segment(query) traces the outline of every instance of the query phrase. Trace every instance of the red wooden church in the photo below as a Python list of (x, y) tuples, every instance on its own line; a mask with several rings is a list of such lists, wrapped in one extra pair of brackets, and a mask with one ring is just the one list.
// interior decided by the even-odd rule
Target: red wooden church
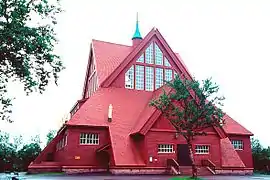
[[(180, 77), (192, 78), (180, 55), (173, 51), (159, 31), (154, 27), (143, 39), (140, 34), (137, 20), (135, 33), (132, 39), (132, 46), (124, 45), (96, 40), (92, 40), (82, 96), (71, 110), (71, 117), (58, 132), (56, 136), (29, 166), (29, 172), (61, 171), (68, 173), (89, 172), (110, 172), (116, 174), (144, 174), (179, 173), (187, 174), (191, 172), (191, 164), (188, 154), (187, 145), (183, 137), (179, 136), (168, 120), (164, 119), (161, 113), (149, 105), (150, 100), (160, 95), (165, 80), (172, 80), (177, 73)], [(221, 128), (207, 128), (208, 136), (197, 137), (194, 141), (193, 145), (196, 163), (199, 168), (198, 174), (252, 174), (253, 167), (250, 138), (253, 134), (227, 115), (224, 116), (226, 124)]]

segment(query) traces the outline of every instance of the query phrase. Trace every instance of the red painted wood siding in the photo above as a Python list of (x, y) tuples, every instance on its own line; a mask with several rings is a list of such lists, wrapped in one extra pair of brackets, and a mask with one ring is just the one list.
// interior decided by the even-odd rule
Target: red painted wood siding
[[(72, 128), (68, 129), (68, 131), (67, 146), (65, 147), (61, 150), (56, 153), (56, 160), (62, 163), (62, 165), (69, 166), (98, 166), (100, 165), (97, 159), (96, 154), (96, 150), (101, 147), (109, 143), (108, 134), (108, 130), (104, 128), (96, 128), (90, 127), (88, 128)], [(99, 135), (99, 145), (80, 145), (80, 133), (98, 133)], [(75, 160), (75, 156), (77, 156), (81, 158), (79, 159)]]
[(94, 63), (94, 59), (91, 53), (90, 61), (90, 65), (89, 69), (87, 69), (88, 72), (86, 74), (87, 78), (86, 76), (86, 83), (85, 81), (86, 85), (84, 90), (83, 88), (84, 93), (83, 98), (87, 98), (93, 94), (98, 88), (97, 73), (96, 68)]
[(250, 137), (249, 136), (237, 135), (229, 135), (229, 139), (232, 140), (242, 140), (243, 142), (243, 146), (244, 146), (243, 150), (236, 150), (236, 151), (242, 160), (246, 167), (251, 168), (253, 168), (253, 164), (252, 153)]
[[(175, 138), (176, 133), (174, 127), (170, 123), (170, 122), (161, 116), (153, 126), (151, 130), (146, 134), (145, 140), (146, 150), (145, 149), (147, 166), (154, 167), (162, 167), (166, 166), (166, 159), (171, 158), (177, 159), (177, 144), (186, 144), (185, 139), (181, 136)], [(205, 155), (198, 154), (197, 156), (195, 153), (195, 158), (196, 164), (200, 165), (202, 159), (209, 159), (216, 164), (217, 168), (221, 166), (221, 162), (220, 139), (212, 127), (205, 130), (209, 133), (207, 136), (199, 136), (194, 139), (193, 144), (193, 149), (195, 152), (195, 145), (210, 145), (210, 153)], [(175, 153), (158, 153), (158, 144), (173, 144)], [(149, 162), (149, 156), (153, 157), (153, 163)], [(154, 160), (157, 159), (157, 161)]]

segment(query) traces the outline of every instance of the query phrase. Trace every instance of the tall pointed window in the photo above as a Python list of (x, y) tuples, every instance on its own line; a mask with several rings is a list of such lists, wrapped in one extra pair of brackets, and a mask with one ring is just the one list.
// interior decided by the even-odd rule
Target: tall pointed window
[(153, 91), (159, 88), (165, 84), (164, 82), (167, 81), (171, 81), (176, 76), (176, 72), (169, 62), (168, 57), (165, 57), (164, 52), (157, 44), (157, 43), (152, 42), (146, 49), (139, 57), (131, 67), (125, 73), (125, 87), (129, 89), (133, 89), (149, 91)]
[(135, 85), (137, 90), (144, 90), (144, 66), (138, 65), (136, 65), (136, 72)]
[(145, 63), (144, 62), (144, 54), (142, 54), (137, 60), (137, 62)]
[(171, 66), (167, 58), (165, 56), (164, 59), (164, 65), (168, 67), (172, 67)]
[(146, 75), (145, 73), (145, 82), (146, 80), (145, 85), (146, 85), (145, 90), (149, 91), (153, 91), (154, 89), (154, 77), (153, 79), (154, 73), (154, 68), (152, 67), (147, 67), (146, 65), (145, 69), (146, 67), (145, 71)]
[(155, 45), (155, 64), (158, 65), (163, 65), (163, 54), (161, 50), (160, 49), (156, 43)]
[(145, 56), (145, 63), (149, 64), (153, 64), (154, 63), (153, 54), (153, 44), (152, 42), (146, 50), (145, 53), (146, 58)]
[(156, 90), (157, 89), (163, 85), (163, 68), (156, 68), (156, 75), (155, 80), (156, 78), (155, 85)]
[(165, 81), (171, 81), (172, 79), (173, 73), (172, 75), (172, 70), (170, 69), (165, 69)]
[(129, 89), (133, 89), (134, 87), (134, 65), (132, 65), (130, 69), (125, 73), (125, 87)]

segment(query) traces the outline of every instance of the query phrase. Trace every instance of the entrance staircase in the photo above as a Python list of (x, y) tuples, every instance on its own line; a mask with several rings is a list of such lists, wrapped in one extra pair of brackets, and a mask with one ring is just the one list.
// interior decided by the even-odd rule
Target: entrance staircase
[(210, 173), (211, 171), (211, 174), (215, 175), (216, 174), (215, 169), (216, 169), (216, 165), (210, 160), (209, 159), (205, 159), (201, 161), (203, 167), (205, 167)]
[(169, 173), (170, 174), (177, 175), (181, 175), (180, 169), (180, 165), (178, 163), (175, 159), (167, 159), (167, 165)]
[[(174, 159), (167, 159), (167, 163), (168, 173), (174, 175), (191, 175), (192, 173), (192, 167), (190, 166), (180, 166), (176, 160)], [(216, 173), (215, 171), (216, 167), (214, 163), (208, 159), (204, 160), (202, 160), (202, 165), (197, 167), (197, 171), (198, 175), (202, 176), (209, 175), (215, 175)]]

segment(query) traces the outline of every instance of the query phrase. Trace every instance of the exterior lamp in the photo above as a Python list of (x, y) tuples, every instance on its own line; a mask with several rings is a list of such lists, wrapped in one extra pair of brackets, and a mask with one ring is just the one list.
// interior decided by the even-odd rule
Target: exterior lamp
[(113, 108), (112, 104), (110, 104), (108, 110), (108, 122), (111, 122), (112, 120), (112, 112)]

